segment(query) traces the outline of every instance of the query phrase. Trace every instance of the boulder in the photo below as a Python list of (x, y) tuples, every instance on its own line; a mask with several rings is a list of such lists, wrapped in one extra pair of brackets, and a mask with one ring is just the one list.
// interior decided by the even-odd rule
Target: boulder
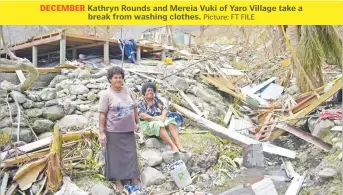
[(89, 70), (80, 70), (79, 75), (78, 73), (78, 78), (81, 79), (90, 79), (91, 78), (91, 74)]
[(73, 95), (82, 95), (89, 92), (89, 89), (83, 85), (71, 85), (69, 88), (70, 93)]
[(27, 100), (25, 95), (20, 92), (16, 91), (12, 91), (10, 94), (12, 98), (20, 104), (22, 104), (26, 102)]
[(93, 186), (92, 186), (90, 190), (90, 195), (115, 195), (114, 191), (111, 189), (107, 187), (102, 184), (97, 184)]
[(146, 140), (145, 144), (147, 148), (159, 148), (161, 147), (161, 143), (157, 140), (159, 139), (154, 138), (150, 138)]
[(65, 116), (63, 107), (59, 105), (55, 105), (55, 106), (46, 107), (43, 112), (43, 117), (52, 121), (55, 121), (59, 119), (63, 118), (64, 114)]
[(45, 103), (45, 106), (48, 107), (56, 105), (60, 104), (58, 103), (60, 102), (56, 99), (52, 99), (54, 100), (50, 100)]
[(162, 157), (160, 153), (155, 151), (150, 150), (143, 152), (141, 155), (142, 159), (146, 162), (147, 165), (153, 167), (151, 166), (156, 166), (160, 164), (161, 162), (162, 164)]
[(50, 83), (49, 87), (55, 88), (58, 83), (62, 82), (62, 81), (67, 79), (68, 78), (64, 75), (58, 75), (54, 77), (54, 78)]
[(15, 88), (17, 86), (11, 83), (6, 80), (5, 79), (2, 83), (1, 81), (0, 87), (1, 89), (6, 90), (11, 90)]
[(336, 176), (337, 175), (337, 171), (331, 168), (325, 168), (319, 172), (318, 175), (319, 177), (324, 178), (332, 178)]
[(39, 119), (35, 121), (32, 128), (33, 128), (35, 132), (39, 134), (40, 133), (48, 132), (53, 130), (53, 125), (55, 124), (51, 121), (46, 119)]
[(35, 118), (39, 117), (43, 115), (43, 110), (39, 108), (31, 108), (33, 109), (29, 109), (25, 110), (25, 114), (30, 118)]
[(151, 167), (147, 167), (143, 170), (142, 175), (142, 183), (146, 186), (148, 187), (152, 185), (159, 185), (163, 184), (166, 180), (166, 177), (159, 171)]
[(28, 109), (34, 107), (34, 102), (32, 100), (28, 99), (27, 100), (26, 102), (22, 104), (23, 108)]
[(64, 116), (59, 122), (59, 126), (61, 130), (78, 130), (82, 129), (88, 125), (88, 119), (85, 117), (81, 115), (66, 115), (68, 116)]
[(51, 100), (56, 98), (57, 97), (57, 93), (56, 89), (52, 88), (44, 88), (39, 95), (40, 95), (41, 99), (45, 101)]

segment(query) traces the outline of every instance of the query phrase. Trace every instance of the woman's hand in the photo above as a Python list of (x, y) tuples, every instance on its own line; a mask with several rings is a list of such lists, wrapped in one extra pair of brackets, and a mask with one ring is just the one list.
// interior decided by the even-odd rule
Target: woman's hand
[(99, 140), (101, 144), (105, 145), (107, 141), (107, 139), (105, 133), (100, 133), (99, 136)]
[(140, 123), (136, 123), (135, 130), (135, 132), (139, 133), (140, 131)]

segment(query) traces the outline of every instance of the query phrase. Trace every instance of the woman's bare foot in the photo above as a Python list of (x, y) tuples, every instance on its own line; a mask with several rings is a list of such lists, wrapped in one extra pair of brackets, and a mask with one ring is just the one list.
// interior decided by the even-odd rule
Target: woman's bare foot
[(122, 184), (121, 180), (116, 180), (115, 184), (116, 186), (116, 192), (122, 192), (124, 190), (124, 186)]
[(180, 152), (179, 151), (178, 147), (174, 146), (172, 147), (172, 151), (176, 152)]
[(140, 181), (139, 182), (138, 178), (133, 178), (132, 180), (132, 184), (136, 185), (140, 187), (142, 190), (142, 185)]

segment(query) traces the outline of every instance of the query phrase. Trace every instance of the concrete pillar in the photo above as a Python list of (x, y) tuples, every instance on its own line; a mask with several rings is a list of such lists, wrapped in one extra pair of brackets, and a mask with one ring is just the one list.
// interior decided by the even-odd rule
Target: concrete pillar
[(60, 41), (60, 64), (65, 64), (66, 62), (66, 40), (64, 36)]
[(166, 51), (164, 49), (161, 53), (161, 59), (163, 62), (166, 57)]
[(71, 50), (73, 51), (72, 52), (73, 60), (76, 60), (77, 58), (77, 49), (75, 48)]
[(37, 67), (38, 61), (38, 51), (37, 46), (33, 46), (32, 49), (32, 64), (36, 67)]
[(104, 59), (104, 63), (108, 65), (109, 65), (109, 43), (107, 40), (106, 43), (104, 45), (104, 53), (103, 51)]
[(141, 61), (141, 48), (142, 47), (138, 46), (136, 48), (136, 61), (139, 62)]

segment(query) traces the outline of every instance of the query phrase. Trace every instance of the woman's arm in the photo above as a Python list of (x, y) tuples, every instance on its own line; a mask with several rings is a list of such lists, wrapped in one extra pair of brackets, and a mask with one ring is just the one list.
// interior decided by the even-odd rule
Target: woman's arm
[(157, 117), (153, 117), (145, 113), (140, 113), (139, 116), (140, 118), (146, 121), (156, 121), (159, 119)]
[(162, 112), (161, 118), (163, 122), (167, 119), (168, 110), (166, 107)]

